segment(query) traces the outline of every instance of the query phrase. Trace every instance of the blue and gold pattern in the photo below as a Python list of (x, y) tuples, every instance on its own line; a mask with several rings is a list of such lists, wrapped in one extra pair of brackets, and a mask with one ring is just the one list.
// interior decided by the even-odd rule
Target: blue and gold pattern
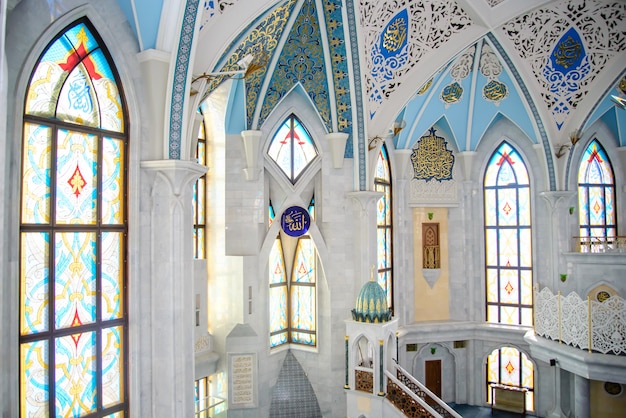
[[(233, 71), (239, 69), (238, 62), (248, 54), (252, 54), (256, 60), (263, 61), (261, 64), (267, 64), (275, 50), (290, 16), (296, 3), (296, 0), (290, 0), (285, 3), (274, 10), (262, 21), (241, 41), (236, 49), (227, 61), (218, 71)], [(252, 119), (267, 70), (266, 65), (262, 65), (260, 69), (248, 75), (246, 79), (246, 107), (248, 128), (252, 130)], [(212, 80), (206, 91), (210, 92), (219, 86), (223, 79), (219, 79)]]
[(332, 131), (332, 125), (324, 56), (315, 2), (311, 0), (306, 0), (303, 4), (292, 30), (285, 43), (268, 89), (265, 96), (259, 119), (259, 127), (264, 121), (277, 104), (291, 89), (295, 85), (299, 83), (307, 93), (316, 107), (327, 129)]
[(443, 101), (447, 104), (452, 104), (460, 101), (462, 97), (463, 93), (463, 87), (456, 81), (444, 87), (442, 91), (440, 96)]
[(508, 90), (506, 85), (494, 79), (488, 82), (483, 88), (483, 96), (488, 100), (498, 103), (502, 100), (508, 96)]
[(406, 9), (403, 9), (390, 21), (382, 32), (380, 42), (381, 40), (380, 50), (386, 58), (397, 55), (402, 48), (407, 45), (407, 40), (408, 14)]
[[(372, 64), (371, 72), (372, 80), (372, 84), (369, 89), (370, 91), (370, 101), (381, 103), (383, 99), (383, 96), (394, 78), (395, 73), (409, 62), (408, 33), (409, 18), (407, 9), (405, 8), (394, 15), (382, 31), (377, 42), (372, 45), (370, 56)], [(370, 111), (370, 118), (374, 117), (375, 111)]]
[(550, 92), (554, 95), (554, 99), (549, 105), (556, 122), (557, 128), (560, 130), (564, 122), (569, 115), (572, 107), (573, 100), (579, 92), (581, 84), (585, 78), (591, 71), (591, 66), (580, 36), (574, 27), (570, 27), (561, 37), (555, 46), (543, 70), (543, 76), (548, 81)]
[(413, 167), (415, 179), (429, 181), (433, 179), (440, 181), (445, 180), (452, 180), (452, 172), (454, 164), (454, 156), (452, 151), (447, 149), (447, 142), (441, 137), (435, 135), (436, 130), (431, 128), (428, 135), (421, 137), (411, 155), (411, 160)]
[[(333, 82), (335, 91), (335, 99), (337, 114), (337, 128), (339, 132), (349, 133), (352, 125), (352, 112), (349, 82), (349, 75), (346, 55), (346, 51), (342, 13), (342, 0), (326, 0), (324, 4), (324, 14), (327, 33), (329, 52), (331, 57)], [(350, 136), (346, 146), (345, 157), (352, 158), (352, 140)]]

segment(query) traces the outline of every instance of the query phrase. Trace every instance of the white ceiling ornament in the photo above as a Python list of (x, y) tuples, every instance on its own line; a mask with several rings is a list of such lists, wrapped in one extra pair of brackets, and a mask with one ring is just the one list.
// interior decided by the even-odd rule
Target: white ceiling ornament
[[(448, 0), (425, 0), (417, 2), (398, 0), (381, 2), (376, 0), (359, 0), (359, 16), (364, 42), (366, 67), (365, 76), (369, 102), (370, 116), (371, 118), (387, 99), (401, 87), (404, 75), (419, 63), (424, 56), (438, 49), (452, 37), (470, 27), (472, 23), (470, 18), (456, 2)], [(408, 20), (407, 49), (407, 62), (393, 69), (393, 79), (385, 79), (382, 83), (378, 80), (380, 72), (380, 64), (372, 59), (378, 55), (371, 53), (379, 48), (381, 36), (390, 21), (403, 9), (407, 9)]]
[[(551, 111), (559, 128), (571, 115), (571, 110), (575, 109), (591, 90), (594, 81), (611, 60), (618, 58), (626, 48), (626, 37), (623, 29), (626, 18), (626, 3), (620, 1), (610, 3), (593, 0), (577, 0), (569, 2), (551, 3), (547, 8), (540, 8), (511, 20), (502, 27), (504, 34), (514, 46), (521, 59), (527, 63), (535, 77), (538, 85), (536, 90), (539, 91), (547, 109)], [(580, 36), (587, 52), (590, 65), (589, 71), (582, 80), (577, 80), (574, 92), (569, 92), (565, 97), (559, 89), (554, 89), (550, 80), (546, 79), (544, 71), (550, 60), (555, 47), (565, 33), (573, 27)], [(560, 110), (553, 113), (553, 106), (560, 104)]]

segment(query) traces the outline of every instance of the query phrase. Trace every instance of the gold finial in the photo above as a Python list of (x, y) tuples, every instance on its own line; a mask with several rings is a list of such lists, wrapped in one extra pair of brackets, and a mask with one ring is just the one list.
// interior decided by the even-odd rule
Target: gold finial
[(374, 276), (374, 271), (375, 267), (376, 266), (372, 265), (370, 271), (370, 281), (375, 281)]

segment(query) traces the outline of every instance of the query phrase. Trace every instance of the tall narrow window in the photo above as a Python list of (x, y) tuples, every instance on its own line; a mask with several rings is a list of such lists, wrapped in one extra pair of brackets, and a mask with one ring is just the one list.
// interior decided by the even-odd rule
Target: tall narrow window
[(519, 153), (507, 143), (503, 142), (491, 157), (485, 172), (484, 182), (486, 279), (486, 322), (523, 325), (532, 326), (532, 264), (531, 241), (530, 186), (527, 169)]
[[(193, 196), (194, 222), (194, 257), (197, 259), (205, 259), (206, 225), (206, 174), (204, 174), (194, 183)], [(196, 156), (198, 164), (206, 166), (207, 164), (206, 135), (204, 120), (200, 125), (196, 149)]]
[(285, 121), (275, 135), (272, 140), (268, 150), (268, 154), (292, 183), (295, 184), (300, 176), (310, 164), (317, 156), (318, 152), (310, 135), (297, 117), (292, 114)]
[(269, 299), (270, 321), (270, 347), (276, 347), (288, 343), (292, 343), (312, 346), (316, 346), (316, 254), (315, 247), (309, 236), (298, 237), (290, 278), (287, 278), (282, 242), (280, 236), (277, 236), (270, 254), (269, 266), (270, 288)]
[(386, 147), (384, 143), (379, 152), (376, 168), (374, 182), (375, 191), (384, 193), (377, 203), (377, 258), (378, 282), (386, 293), (388, 306), (393, 312), (393, 285), (392, 262), (392, 200), (391, 171)]
[(491, 387), (494, 385), (502, 385), (526, 390), (526, 404), (525, 406), (527, 411), (534, 411), (534, 369), (533, 364), (524, 353), (513, 347), (505, 347), (494, 350), (488, 357), (486, 366), (487, 372), (487, 403), (491, 403), (492, 392)]
[(597, 140), (593, 140), (588, 146), (583, 154), (579, 167), (578, 176), (579, 220), (582, 251), (596, 252), (613, 243), (617, 234), (617, 225), (615, 201), (615, 185), (613, 172), (611, 164), (605, 151)]
[(127, 376), (126, 244), (127, 226), (127, 139), (124, 103), (118, 79), (108, 54), (89, 22), (82, 19), (69, 26), (50, 43), (39, 58), (27, 88), (24, 113), (20, 221), (20, 413), (21, 417), (42, 416), (58, 416), (123, 417), (128, 415)]

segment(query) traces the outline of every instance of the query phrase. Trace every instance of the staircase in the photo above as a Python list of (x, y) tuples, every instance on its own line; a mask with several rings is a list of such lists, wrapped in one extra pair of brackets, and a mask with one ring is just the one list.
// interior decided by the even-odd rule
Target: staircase
[(395, 364), (395, 375), (389, 371), (384, 371), (387, 378), (387, 390), (386, 399), (398, 409), (406, 416), (412, 418), (435, 417), (435, 418), (444, 417), (462, 418), (460, 415), (400, 366)]

